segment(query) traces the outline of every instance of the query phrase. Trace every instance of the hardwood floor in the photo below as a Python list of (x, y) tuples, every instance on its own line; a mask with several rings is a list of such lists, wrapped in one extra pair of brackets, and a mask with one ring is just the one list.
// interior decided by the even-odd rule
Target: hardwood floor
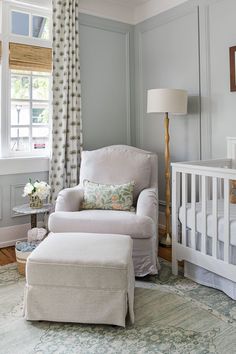
[[(171, 262), (172, 258), (172, 248), (170, 247), (163, 247), (160, 245), (159, 244), (158, 251), (158, 256), (170, 262)], [(159, 238), (164, 235), (165, 235), (165, 230), (160, 228), (159, 229)]]
[(170, 247), (163, 247), (159, 245), (158, 252), (158, 256), (170, 262), (171, 262), (172, 258), (172, 248)]
[(0, 266), (15, 262), (16, 261), (15, 252), (15, 248), (13, 247), (7, 247), (5, 248), (1, 248), (0, 251)]

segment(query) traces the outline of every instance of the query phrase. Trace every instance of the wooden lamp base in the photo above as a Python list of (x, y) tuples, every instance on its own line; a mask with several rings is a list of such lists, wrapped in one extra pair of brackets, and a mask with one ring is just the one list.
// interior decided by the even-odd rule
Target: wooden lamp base
[(163, 247), (170, 247), (172, 246), (172, 242), (171, 235), (169, 234), (164, 234), (166, 235), (162, 236), (159, 242), (159, 244)]
[(166, 208), (165, 212), (166, 220), (166, 227), (165, 234), (160, 240), (160, 244), (163, 246), (167, 247), (171, 247), (172, 243), (170, 229), (170, 200), (171, 196), (170, 183), (170, 156), (169, 143), (170, 139), (169, 132), (169, 119), (167, 111), (165, 114), (165, 176), (166, 188), (165, 192), (166, 200)]

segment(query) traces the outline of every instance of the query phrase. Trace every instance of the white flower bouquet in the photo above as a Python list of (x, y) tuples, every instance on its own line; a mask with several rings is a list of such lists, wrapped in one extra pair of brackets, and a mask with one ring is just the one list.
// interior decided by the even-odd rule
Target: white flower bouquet
[(24, 190), (23, 197), (29, 196), (30, 198), (30, 207), (35, 208), (41, 208), (42, 206), (42, 200), (46, 199), (49, 195), (50, 191), (50, 187), (46, 182), (37, 180), (33, 183), (31, 179), (29, 179), (29, 182), (25, 185)]

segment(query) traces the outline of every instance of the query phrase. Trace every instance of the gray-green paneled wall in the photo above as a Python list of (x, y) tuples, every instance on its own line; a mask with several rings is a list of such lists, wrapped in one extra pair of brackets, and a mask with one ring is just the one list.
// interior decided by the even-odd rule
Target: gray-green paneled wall
[(179, 7), (160, 16), (155, 17), (136, 26), (136, 77), (138, 88), (136, 99), (136, 114), (138, 130), (137, 140), (142, 148), (149, 150), (154, 151), (158, 154), (159, 166), (159, 178), (160, 200), (164, 202), (165, 187), (164, 168), (165, 170), (164, 153), (164, 114), (147, 114), (147, 90), (151, 88), (175, 88), (186, 89), (189, 95), (188, 110), (188, 116), (176, 116), (170, 115), (170, 138), (171, 161), (188, 160), (196, 160), (200, 158), (200, 120), (199, 97), (199, 73), (198, 42), (198, 11), (197, 7), (189, 3), (189, 4)]
[(164, 204), (164, 131), (162, 114), (146, 114), (146, 89), (162, 87), (180, 88), (188, 90), (189, 96), (188, 115), (171, 117), (170, 123), (171, 149), (171, 161), (179, 161), (226, 157), (226, 136), (236, 136), (236, 93), (230, 93), (229, 52), (229, 46), (236, 46), (236, 34), (234, 17), (236, 13), (236, 0), (191, 0), (179, 6), (135, 26), (135, 77), (136, 139), (138, 146), (155, 151), (159, 158), (159, 183), (161, 204)]
[[(170, 131), (171, 135), (171, 151), (172, 161), (179, 161), (203, 158), (222, 157), (226, 155), (226, 136), (236, 136), (236, 93), (229, 92), (229, 47), (236, 44), (235, 20), (236, 0), (189, 0), (188, 2), (145, 21), (135, 26), (83, 14), (80, 15), (80, 33), (82, 100), (83, 129), (84, 133), (84, 149), (93, 149), (112, 144), (130, 144), (156, 152), (159, 158), (159, 178), (160, 200), (164, 202), (164, 137), (163, 116), (153, 114), (146, 115), (146, 93), (148, 88), (163, 87), (172, 87), (187, 89), (189, 93), (189, 107), (187, 116), (171, 117)], [(23, 186), (30, 176), (47, 180), (47, 171), (35, 174), (19, 174), (8, 176), (0, 176), (0, 228), (28, 222), (28, 218), (12, 215), (12, 207), (23, 201), (21, 195)]]
[(134, 102), (133, 98), (134, 72), (132, 65), (133, 59), (133, 39), (134, 27), (126, 24), (114, 21), (106, 20), (96, 17), (80, 14), (80, 50), (81, 72), (82, 96), (83, 135), (84, 145), (84, 149), (93, 149), (114, 144), (134, 144), (135, 132), (133, 128), (133, 135), (130, 128), (134, 127)]

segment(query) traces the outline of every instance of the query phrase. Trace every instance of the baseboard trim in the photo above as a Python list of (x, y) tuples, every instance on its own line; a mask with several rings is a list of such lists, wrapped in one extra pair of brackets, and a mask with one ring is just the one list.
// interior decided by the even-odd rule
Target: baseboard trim
[[(27, 239), (27, 232), (31, 227), (30, 223), (26, 223), (28, 224), (23, 224), (5, 227), (1, 227), (0, 230), (0, 248), (8, 247), (10, 246), (14, 246), (17, 241), (23, 241)], [(38, 226), (42, 228), (43, 223), (39, 221)]]

